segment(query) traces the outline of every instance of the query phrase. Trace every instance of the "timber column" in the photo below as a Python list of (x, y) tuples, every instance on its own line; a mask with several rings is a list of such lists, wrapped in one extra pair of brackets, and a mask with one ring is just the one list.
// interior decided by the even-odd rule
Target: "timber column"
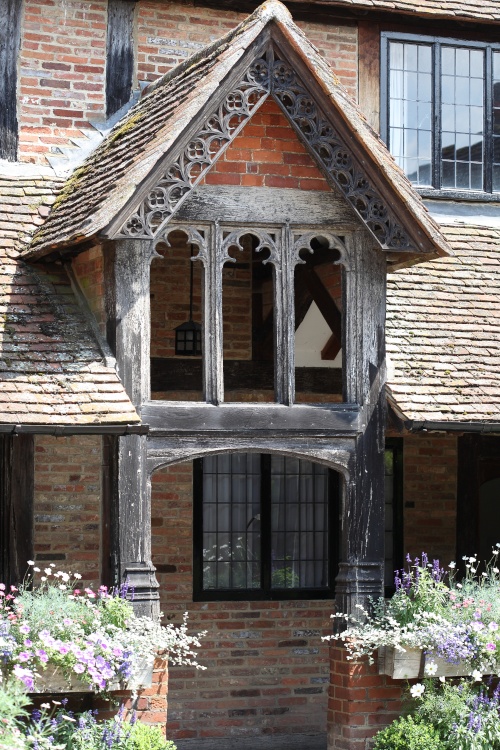
[[(147, 470), (147, 436), (135, 434), (117, 438), (115, 451), (113, 493), (111, 502), (112, 562), (115, 583), (128, 582), (134, 610), (140, 615), (159, 616), (159, 588), (151, 558), (151, 490)], [(141, 405), (150, 397), (150, 263), (154, 252), (152, 242), (141, 240), (119, 240), (108, 245), (105, 249), (106, 304), (108, 341), (116, 357), (118, 374), (133, 404), (140, 413)]]
[(361, 433), (357, 437), (351, 461), (350, 478), (345, 487), (342, 520), (341, 560), (336, 585), (337, 610), (359, 615), (356, 605), (367, 606), (370, 597), (377, 598), (383, 595), (385, 507), (384, 472), (385, 392), (386, 373), (385, 340), (386, 261), (384, 256), (364, 229), (356, 232), (349, 240), (349, 263), (344, 272), (344, 293), (343, 308), (346, 318), (343, 334), (346, 372), (344, 402), (360, 404), (361, 410)]

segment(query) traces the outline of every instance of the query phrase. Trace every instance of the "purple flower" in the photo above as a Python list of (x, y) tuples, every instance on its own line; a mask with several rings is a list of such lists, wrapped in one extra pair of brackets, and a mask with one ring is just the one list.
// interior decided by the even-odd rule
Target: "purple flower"
[(32, 691), (34, 688), (34, 678), (33, 674), (30, 669), (25, 669), (16, 664), (13, 671), (16, 677), (22, 681), (28, 691)]
[(486, 649), (492, 652), (496, 650), (496, 646), (494, 643), (490, 642), (486, 644)]
[(73, 668), (73, 671), (78, 674), (82, 674), (85, 670), (85, 665), (79, 662), (75, 664)]
[(24, 624), (20, 626), (19, 630), (22, 634), (26, 635), (30, 632), (30, 628), (29, 625), (25, 624)]
[(37, 649), (35, 653), (39, 658), (42, 663), (47, 663), (48, 659), (48, 655), (46, 653), (43, 649)]
[(65, 644), (64, 643), (60, 645), (58, 649), (60, 654), (63, 655), (67, 654), (70, 650), (69, 647)]
[(32, 652), (23, 651), (25, 652), (20, 652), (18, 656), (19, 661), (23, 662), (27, 661), (33, 656)]

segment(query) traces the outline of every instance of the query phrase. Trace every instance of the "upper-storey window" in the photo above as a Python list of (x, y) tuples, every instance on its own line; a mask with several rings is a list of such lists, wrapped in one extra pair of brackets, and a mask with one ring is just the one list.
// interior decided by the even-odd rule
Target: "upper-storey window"
[(458, 41), (441, 38), (383, 33), (382, 38), (382, 91), (386, 93), (382, 114), (382, 134), (397, 162), (416, 186), (446, 192), (466, 191), (479, 194), (500, 192), (500, 45)]

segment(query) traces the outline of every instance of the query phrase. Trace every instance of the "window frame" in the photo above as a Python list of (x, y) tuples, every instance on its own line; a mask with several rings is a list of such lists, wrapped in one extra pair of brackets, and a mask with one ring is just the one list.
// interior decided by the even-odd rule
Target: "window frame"
[[(393, 546), (393, 561), (394, 571), (404, 567), (404, 439), (399, 437), (388, 437), (385, 441), (385, 447), (384, 451), (392, 451), (393, 457), (393, 496), (392, 500)], [(384, 594), (387, 599), (394, 594), (395, 590), (394, 582), (391, 586), (384, 586)]]
[[(433, 92), (432, 113), (432, 162), (431, 166), (432, 186), (422, 186), (414, 185), (414, 189), (423, 197), (432, 198), (491, 201), (500, 201), (500, 189), (493, 193), (493, 52), (500, 52), (500, 43), (494, 42), (472, 41), (451, 37), (383, 31), (381, 35), (380, 102), (380, 127), (381, 137), (390, 150), (389, 135), (390, 107), (390, 86), (389, 82), (390, 72), (390, 42), (394, 41), (426, 44), (432, 48), (432, 87)], [(441, 89), (440, 85), (441, 69), (441, 57), (439, 53), (442, 46), (484, 50), (485, 54), (484, 80), (485, 80), (483, 105), (484, 109), (484, 128), (483, 191), (453, 188), (442, 188), (441, 149)]]
[[(271, 589), (271, 513), (270, 482), (261, 481), (261, 575), (262, 587), (257, 589), (217, 589), (204, 590), (203, 585), (203, 458), (193, 459), (193, 602), (214, 601), (258, 601), (332, 599), (335, 595), (335, 582), (337, 575), (340, 556), (340, 541), (341, 475), (334, 470), (328, 467), (328, 569), (329, 585), (325, 588), (303, 588)], [(271, 454), (260, 453), (261, 459), (261, 477), (271, 479)]]

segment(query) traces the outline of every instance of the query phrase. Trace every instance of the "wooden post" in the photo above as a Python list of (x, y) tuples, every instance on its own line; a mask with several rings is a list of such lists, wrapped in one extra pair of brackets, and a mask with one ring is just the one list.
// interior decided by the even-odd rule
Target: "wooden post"
[[(111, 536), (113, 576), (115, 583), (129, 582), (130, 590), (129, 595), (137, 614), (159, 616), (159, 602), (158, 585), (151, 559), (151, 525), (150, 488), (146, 466), (147, 448), (145, 435), (128, 435), (117, 439), (114, 452), (115, 458), (112, 472), (115, 478), (111, 507)], [(150, 398), (150, 364), (149, 360), (150, 322), (150, 264), (154, 251), (152, 242), (141, 240), (120, 240), (106, 248), (105, 259), (106, 297), (108, 340), (116, 356), (118, 372), (130, 398), (139, 411), (143, 402)]]
[(20, 583), (28, 569), (27, 561), (34, 558), (34, 519), (33, 514), (34, 492), (34, 435), (25, 434), (23, 435), (8, 435), (0, 437), (0, 581), (7, 585)]
[(382, 253), (373, 247), (374, 242), (362, 229), (350, 239), (350, 262), (345, 274), (345, 293), (343, 309), (347, 311), (344, 338), (345, 366), (346, 370), (345, 401), (362, 405), (362, 433), (357, 437), (352, 459), (350, 478), (345, 487), (342, 520), (341, 560), (337, 579), (336, 596), (339, 611), (356, 614), (356, 604), (367, 605), (369, 596), (376, 598), (383, 595), (385, 502), (384, 493), (384, 441), (386, 400), (385, 395), (386, 366), (385, 361), (385, 259)]

